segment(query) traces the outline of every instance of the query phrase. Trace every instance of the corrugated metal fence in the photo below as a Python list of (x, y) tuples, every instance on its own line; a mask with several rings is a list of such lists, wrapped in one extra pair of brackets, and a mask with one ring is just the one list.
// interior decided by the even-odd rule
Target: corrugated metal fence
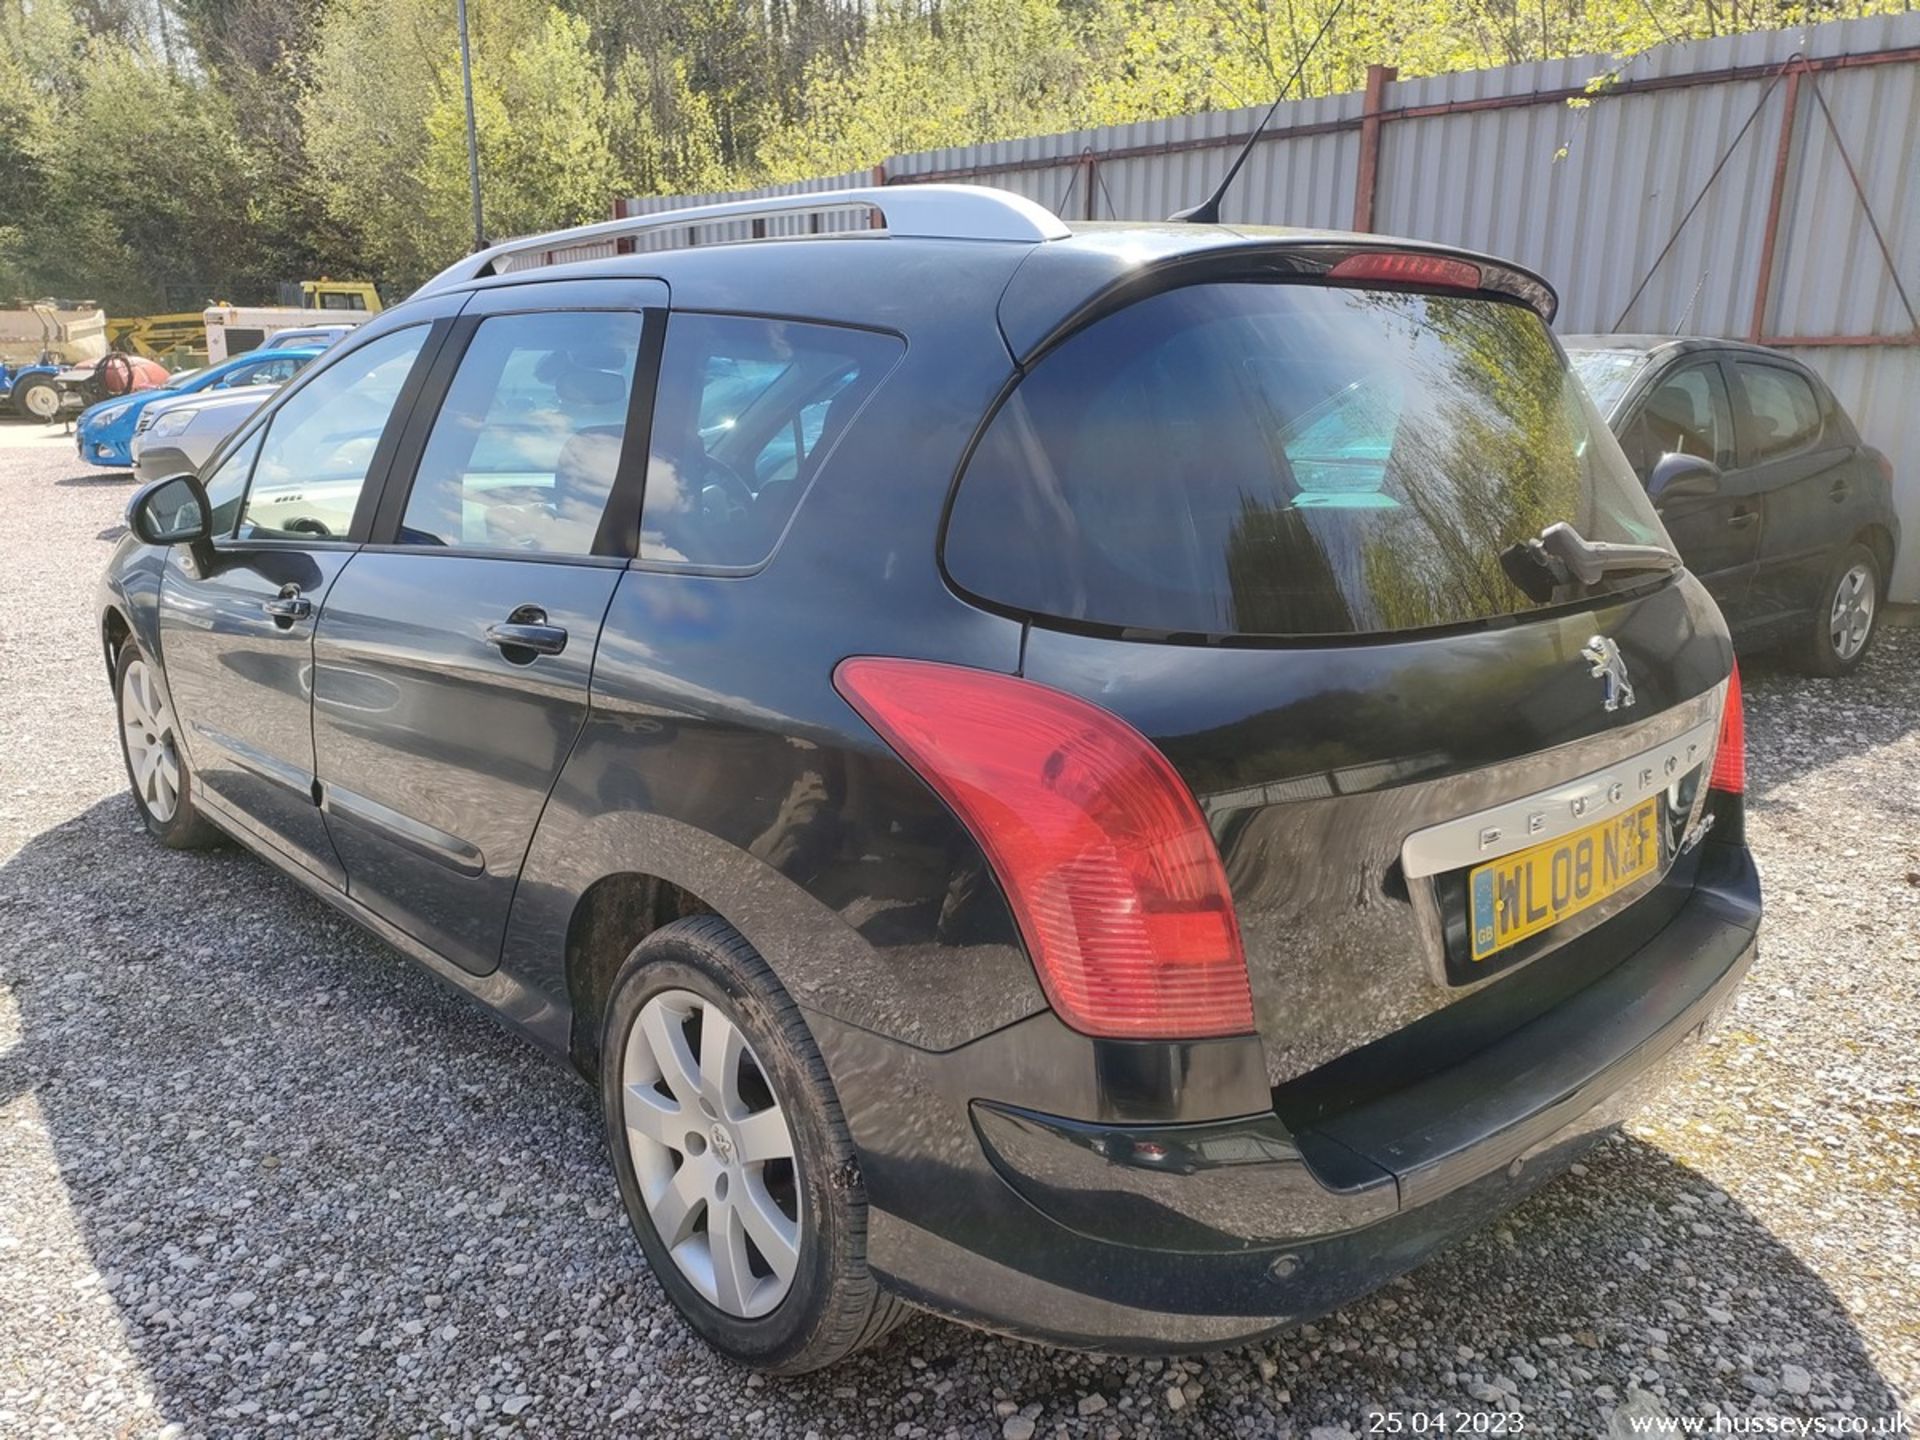
[[(1612, 62), (1588, 57), (1400, 82), (1376, 66), (1365, 91), (1284, 105), (1223, 208), (1226, 221), (1373, 230), (1447, 242), (1511, 257), (1540, 270), (1561, 291), (1561, 331), (1684, 331), (1759, 340), (1793, 353), (1822, 373), (1870, 441), (1893, 456), (1907, 542), (1895, 576), (1895, 598), (1920, 601), (1920, 331), (1908, 303), (1920, 304), (1920, 13), (1667, 46), (1633, 60), (1584, 107), (1570, 106)], [(868, 171), (739, 194), (795, 193), (866, 184), (964, 180), (1004, 186), (1074, 219), (1156, 219), (1206, 196), (1263, 111), (1256, 107), (895, 157)], [(804, 215), (643, 238), (643, 247), (793, 233), (862, 222)], [(639, 214), (736, 197), (719, 194), (620, 201), (616, 214)]]

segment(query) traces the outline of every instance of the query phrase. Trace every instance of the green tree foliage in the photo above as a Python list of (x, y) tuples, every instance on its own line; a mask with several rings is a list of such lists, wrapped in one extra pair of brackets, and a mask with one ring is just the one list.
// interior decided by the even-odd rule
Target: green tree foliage
[[(368, 277), (402, 292), (468, 248), (472, 239), (453, 0), (0, 0), (0, 299), (48, 293), (97, 298), (119, 314), (274, 298), (275, 282), (325, 274)], [(1268, 101), (1301, 62), (1335, 0), (469, 0), (476, 114), (488, 233), (497, 237), (603, 217), (616, 195), (697, 192), (867, 167), (891, 154)], [(1625, 56), (1671, 41), (1908, 8), (1903, 0), (1350, 0), (1291, 92), (1311, 96), (1358, 88), (1369, 62), (1395, 63), (1405, 77), (1575, 54)]]

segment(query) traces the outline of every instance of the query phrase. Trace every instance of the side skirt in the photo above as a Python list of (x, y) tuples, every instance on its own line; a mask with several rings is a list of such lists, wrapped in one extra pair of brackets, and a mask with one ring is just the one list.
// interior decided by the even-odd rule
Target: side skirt
[(194, 797), (200, 812), (233, 840), (394, 949), (408, 957), (446, 985), (477, 1004), (505, 1027), (535, 1045), (579, 1078), (570, 1056), (571, 1012), (520, 981), (502, 967), (480, 977), (451, 962), (353, 899), (291, 861), (226, 813), (196, 784)]

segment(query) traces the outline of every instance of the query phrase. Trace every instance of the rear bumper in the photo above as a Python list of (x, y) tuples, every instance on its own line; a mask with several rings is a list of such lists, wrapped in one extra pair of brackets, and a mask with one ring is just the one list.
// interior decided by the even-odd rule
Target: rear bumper
[[(1199, 1124), (1079, 1123), (1002, 1099), (966, 1101), (964, 1135), (873, 1136), (862, 1147), (871, 1199), (870, 1261), (892, 1287), (929, 1310), (1011, 1333), (1094, 1349), (1162, 1351), (1223, 1345), (1298, 1324), (1367, 1292), (1514, 1204), (1641, 1103), (1677, 1054), (1714, 1021), (1756, 956), (1759, 884), (1744, 847), (1706, 846), (1716, 852), (1688, 901), (1650, 942), (1586, 988), (1463, 1061), (1419, 1083), (1338, 1112), (1291, 1133), (1273, 1112)], [(923, 1121), (940, 1129), (940, 1106)]]

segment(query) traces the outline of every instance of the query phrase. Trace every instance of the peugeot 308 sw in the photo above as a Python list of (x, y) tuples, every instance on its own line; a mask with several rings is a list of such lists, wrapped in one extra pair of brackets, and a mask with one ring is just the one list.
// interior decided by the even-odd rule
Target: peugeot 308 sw
[[(1511, 263), (1372, 236), (1177, 224), (1073, 226), (999, 191), (910, 187), (714, 207), (524, 241), (464, 261), (330, 350), (191, 474), (140, 491), (99, 601), (134, 800), (162, 844), (238, 840), (597, 1083), (620, 1195), (658, 1281), (698, 1332), (738, 1362), (789, 1373), (827, 1364), (881, 1335), (909, 1306), (1058, 1344), (1141, 1352), (1224, 1345), (1300, 1322), (1360, 1294), (1511, 1203), (1575, 1155), (1723, 1005), (1755, 954), (1760, 889), (1742, 832), (1742, 706), (1727, 633), (1550, 335), (1552, 291)], [(656, 239), (751, 216), (774, 235), (541, 267), (557, 244)], [(853, 233), (795, 233), (855, 211)]]

